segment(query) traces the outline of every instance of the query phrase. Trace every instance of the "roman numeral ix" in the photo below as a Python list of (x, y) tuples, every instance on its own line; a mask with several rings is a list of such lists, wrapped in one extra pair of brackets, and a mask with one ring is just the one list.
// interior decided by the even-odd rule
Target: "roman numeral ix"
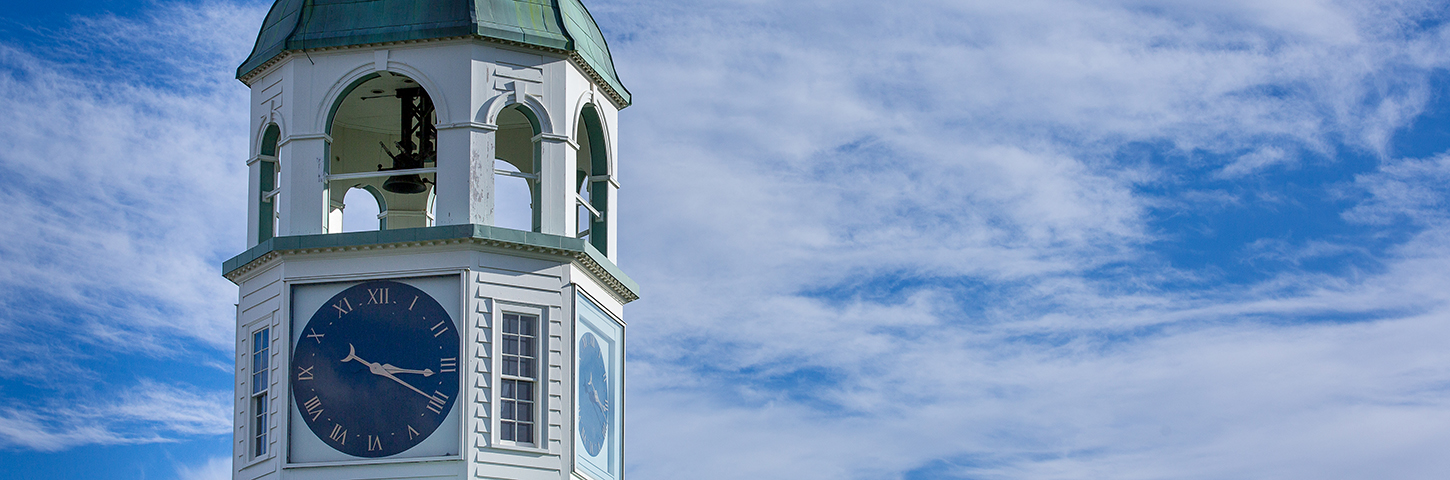
[(297, 376), (297, 380), (302, 381), (309, 381), (315, 379), (312, 372), (316, 365), (304, 368), (299, 366), (299, 372)]

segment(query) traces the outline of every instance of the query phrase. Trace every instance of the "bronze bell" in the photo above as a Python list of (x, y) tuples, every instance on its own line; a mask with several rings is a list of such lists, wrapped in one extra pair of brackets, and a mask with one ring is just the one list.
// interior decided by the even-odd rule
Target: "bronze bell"
[(410, 175), (401, 175), (388, 177), (383, 184), (383, 189), (390, 192), (402, 194), (415, 194), (427, 192), (428, 186), (418, 173)]

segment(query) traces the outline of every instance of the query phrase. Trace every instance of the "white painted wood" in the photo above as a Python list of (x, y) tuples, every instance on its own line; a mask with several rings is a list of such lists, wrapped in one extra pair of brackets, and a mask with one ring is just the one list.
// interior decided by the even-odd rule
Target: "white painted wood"
[[(559, 480), (578, 477), (572, 473), (573, 417), (572, 383), (573, 293), (577, 287), (613, 316), (621, 318), (623, 301), (580, 266), (558, 256), (469, 244), (452, 244), (287, 253), (238, 276), (234, 479), (289, 479), (322, 480), (404, 478), (452, 479), (473, 478)], [(379, 132), (331, 130), (329, 114), (352, 85), (371, 76), (407, 77), (426, 89), (435, 104), (438, 128), (438, 164), (415, 172), (436, 177), (436, 197), (429, 212), (425, 196), (386, 196), (388, 228), (435, 225), (494, 224), (494, 160), (499, 153), (499, 111), (513, 104), (522, 104), (539, 116), (537, 172), (541, 232), (565, 236), (576, 233), (579, 198), (576, 193), (579, 113), (586, 103), (594, 105), (600, 116), (609, 158), (609, 171), (589, 173), (607, 177), (607, 208), (601, 212), (608, 226), (606, 257), (617, 262), (617, 108), (570, 59), (553, 53), (466, 39), (322, 50), (290, 56), (249, 79), (251, 90), (250, 132), (260, 132), (270, 122), (282, 129), (277, 158), (280, 179), (276, 188), (277, 236), (317, 234), (340, 231), (340, 214), (334, 215), (348, 186), (365, 185), (379, 188), (388, 174), (353, 170), (330, 174), (339, 157), (367, 158)], [(353, 460), (303, 465), (287, 463), (293, 425), (288, 376), (291, 347), (292, 285), (459, 274), (457, 318), (467, 360), (460, 399), (454, 404), (460, 423), (455, 435), (461, 453), (457, 458), (423, 462), (415, 459)], [(505, 448), (496, 440), (497, 316), (511, 305), (531, 305), (542, 311), (543, 324), (538, 426), (542, 436), (538, 448)], [(250, 330), (269, 321), (272, 326), (272, 435), (271, 455), (255, 460), (247, 457)], [(247, 246), (257, 245), (260, 162), (251, 162), (248, 193)], [(256, 155), (261, 133), (253, 136), (249, 158)]]

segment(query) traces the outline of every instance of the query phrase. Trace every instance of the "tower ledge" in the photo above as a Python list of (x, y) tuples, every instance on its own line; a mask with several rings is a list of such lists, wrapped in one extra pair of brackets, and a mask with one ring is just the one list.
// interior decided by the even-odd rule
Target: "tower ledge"
[(222, 268), (223, 275), (236, 284), (247, 273), (285, 255), (392, 249), (431, 246), (468, 244), (484, 247), (526, 252), (552, 257), (562, 257), (577, 264), (597, 278), (625, 303), (639, 299), (639, 286), (601, 253), (585, 240), (561, 236), (474, 224), (345, 233), (273, 237), (224, 262)]

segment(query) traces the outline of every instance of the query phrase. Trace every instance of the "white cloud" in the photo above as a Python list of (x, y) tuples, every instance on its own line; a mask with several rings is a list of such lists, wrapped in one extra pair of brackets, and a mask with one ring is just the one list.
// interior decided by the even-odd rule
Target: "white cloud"
[(1226, 166), (1220, 171), (1218, 176), (1222, 178), (1234, 178), (1257, 172), (1271, 166), (1285, 163), (1291, 160), (1281, 148), (1268, 146), (1238, 157), (1234, 162)]
[[(1450, 252), (1430, 247), (1443, 235), (1431, 230), (1388, 252), (1354, 244), (1354, 238), (1246, 241), (1240, 250), (1269, 280), (1243, 285), (1223, 284), (1213, 273), (1175, 269), (1155, 247), (1180, 233), (1160, 230), (1162, 216), (1199, 209), (1242, 209), (1299, 202), (1245, 177), (1280, 166), (1330, 169), (1341, 150), (1383, 155), (1389, 136), (1423, 110), (1432, 71), (1443, 66), (1442, 29), (1406, 30), (1431, 7), (1411, 3), (1253, 2), (1192, 3), (1090, 2), (722, 3), (696, 7), (644, 1), (590, 5), (608, 32), (626, 32), (610, 45), (637, 103), (622, 115), (624, 267), (646, 286), (646, 300), (631, 306), (631, 474), (644, 477), (767, 478), (890, 478), (925, 467), (965, 478), (1279, 478), (1298, 471), (1325, 478), (1355, 478), (1373, 467), (1410, 479), (1445, 469), (1431, 452), (1450, 438), (1422, 427), (1448, 415), (1436, 389), (1450, 379), (1437, 343), (1446, 339), (1443, 267)], [(1346, 255), (1372, 259), (1365, 268), (1299, 270), (1307, 261)], [(1196, 184), (1193, 175), (1232, 185), (1226, 190)], [(1184, 193), (1146, 193), (1164, 185), (1181, 185)], [(1300, 153), (1330, 160), (1300, 166)], [(1364, 179), (1352, 187), (1318, 187), (1377, 191)], [(1412, 181), (1436, 182), (1416, 170)]]
[(225, 434), (231, 431), (230, 392), (210, 392), (182, 386), (144, 380), (123, 392), (107, 392), (83, 399), (72, 398), (39, 405), (12, 404), (0, 409), (0, 446), (45, 451), (57, 451), (79, 446), (97, 444), (104, 445), (167, 442), (184, 436)]
[(1, 200), (7, 205), (7, 220), (0, 223), (0, 297), (0, 329), (23, 328), (71, 335), (75, 344), (121, 346), (131, 351), (158, 353), (177, 342), (197, 340), (214, 349), (231, 347), (231, 309), (224, 299), (235, 296), (234, 288), (217, 274), (219, 262), (241, 249), (245, 146), (244, 87), (229, 78), (230, 67), (251, 45), (235, 36), (260, 11), (255, 8), (210, 2), (199, 6), (163, 5), (141, 20), (114, 18), (84, 19), (39, 45), (0, 44), (0, 109), (10, 116), (0, 140)]
[(1357, 176), (1355, 182), (1356, 189), (1368, 193), (1369, 199), (1343, 214), (1346, 218), (1352, 221), (1376, 224), (1382, 224), (1404, 219), (1420, 224), (1440, 224), (1447, 220), (1446, 208), (1450, 195), (1450, 154), (1442, 154), (1428, 159), (1401, 159), (1387, 163), (1374, 172)]
[(186, 466), (184, 465), (177, 468), (177, 476), (179, 480), (230, 480), (232, 477), (232, 463), (230, 457), (226, 456), (219, 456), (210, 458), (200, 465)]

